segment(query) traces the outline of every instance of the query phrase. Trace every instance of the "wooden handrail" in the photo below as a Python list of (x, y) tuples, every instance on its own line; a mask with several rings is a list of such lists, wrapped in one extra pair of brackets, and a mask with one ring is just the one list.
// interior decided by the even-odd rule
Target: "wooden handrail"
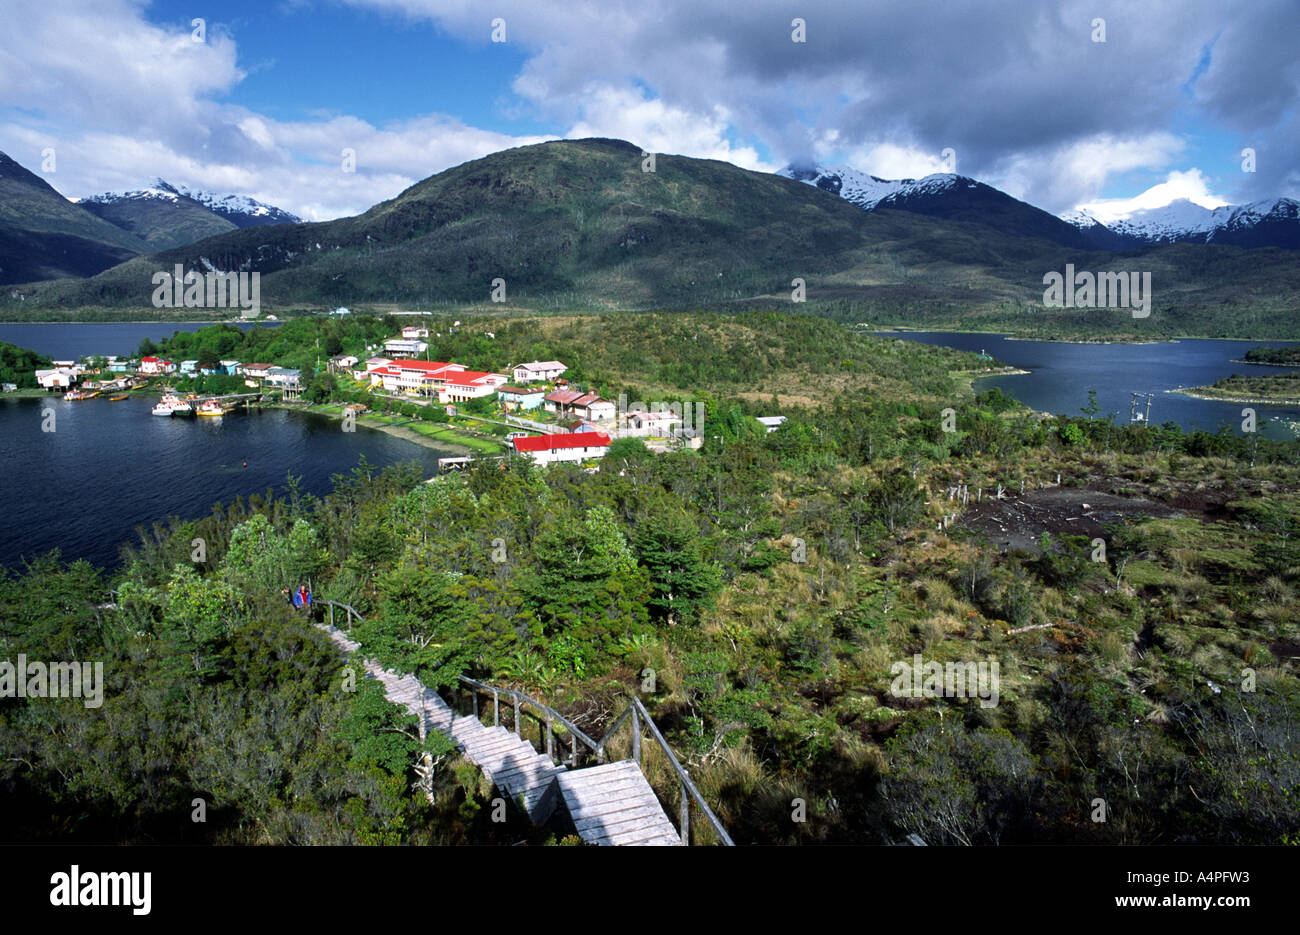
[[(499, 703), (501, 694), (510, 697), (514, 703), (514, 725), (516, 734), (520, 735), (519, 706), (521, 702), (530, 705), (546, 716), (546, 754), (554, 759), (552, 725), (556, 721), (569, 732), (572, 739), (571, 756), (573, 767), (577, 762), (576, 742), (580, 740), (600, 762), (604, 762), (608, 742), (625, 721), (632, 720), (633, 759), (641, 770), (641, 725), (645, 725), (654, 741), (658, 744), (679, 781), (681, 791), (680, 834), (683, 843), (690, 844), (690, 823), (689, 806), (691, 799), (701, 811), (723, 846), (735, 846), (733, 841), (673, 752), (639, 697), (632, 695), (626, 708), (616, 717), (599, 742), (595, 741), (558, 711), (519, 690), (491, 686), (463, 675), (458, 677), (458, 683), (469, 686), (474, 693), (474, 715), (478, 717), (477, 692), (491, 694), (494, 699), (494, 722), (499, 724)], [(351, 616), (364, 622), (364, 617), (350, 605), (327, 599), (314, 599), (314, 603), (330, 606), (330, 623), (332, 627), (334, 607), (342, 607)]]
[(724, 846), (734, 846), (734, 843), (689, 776), (689, 774), (676, 758), (668, 744), (639, 698), (633, 695), (630, 707), (636, 711), (654, 739), (659, 745), (679, 779), (683, 790), (681, 814), (681, 831), (683, 842), (689, 844), (689, 814), (685, 793), (689, 793)]
[[(525, 702), (547, 716), (550, 721), (558, 722), (574, 737), (579, 740), (595, 754), (599, 754), (599, 744), (554, 708), (540, 702), (523, 692), (513, 689), (494, 687), (465, 676), (458, 676), (459, 682), (479, 691), (486, 692), (495, 696), (506, 695), (511, 697), (517, 702)], [(516, 733), (518, 733), (518, 725), (516, 721)]]

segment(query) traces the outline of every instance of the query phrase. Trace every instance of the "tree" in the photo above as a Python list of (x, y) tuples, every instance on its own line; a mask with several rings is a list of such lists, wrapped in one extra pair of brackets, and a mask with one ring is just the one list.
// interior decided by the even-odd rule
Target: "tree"
[(640, 438), (629, 437), (615, 439), (611, 444), (604, 459), (606, 463), (616, 465), (623, 461), (636, 462), (646, 459), (650, 456), (649, 450)]
[(891, 475), (874, 487), (871, 493), (871, 502), (875, 513), (892, 535), (918, 520), (924, 507), (924, 495), (918, 486), (906, 474), (898, 473)]
[(914, 730), (894, 737), (886, 745), (891, 767), (879, 786), (887, 817), (899, 833), (917, 833), (930, 844), (998, 844), (1006, 834), (1031, 821), (1033, 800), (1040, 784), (1034, 759), (1021, 742), (1005, 731), (968, 730), (955, 719), (947, 723)]
[(680, 508), (662, 512), (654, 511), (637, 526), (633, 539), (633, 545), (637, 558), (649, 574), (651, 595), (647, 603), (653, 616), (671, 623), (679, 619), (691, 619), (702, 609), (710, 604), (721, 582), (720, 570), (703, 558), (699, 535), (694, 523)]
[(645, 571), (639, 568), (609, 508), (597, 507), (581, 520), (569, 514), (560, 516), (534, 540), (532, 567), (520, 573), (517, 586), (541, 618), (547, 636), (567, 634), (591, 647), (611, 649), (621, 637), (640, 631), (647, 618), (645, 606), (648, 584)]

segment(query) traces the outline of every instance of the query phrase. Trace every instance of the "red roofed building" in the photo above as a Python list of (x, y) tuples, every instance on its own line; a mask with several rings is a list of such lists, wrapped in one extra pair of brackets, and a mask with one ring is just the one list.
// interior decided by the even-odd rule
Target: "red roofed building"
[(411, 391), (426, 395), (436, 395), (441, 403), (458, 402), (489, 395), (508, 380), (504, 375), (466, 370), (464, 366), (456, 363), (423, 361), (412, 359), (400, 359), (371, 368), (368, 372), (373, 386), (382, 385), (386, 391), (397, 393)]
[(571, 390), (556, 390), (544, 397), (544, 407), (546, 411), (558, 414), (567, 414), (575, 401), (583, 397), (583, 393)]
[(564, 462), (574, 463), (605, 456), (610, 444), (610, 436), (603, 432), (581, 432), (566, 434), (531, 436), (512, 439), (516, 453), (530, 457), (538, 464), (543, 465)]
[(141, 359), (141, 365), (138, 372), (145, 374), (156, 374), (172, 372), (176, 369), (175, 365), (171, 362), (154, 356), (146, 356)]
[(547, 411), (562, 415), (571, 415), (592, 420), (614, 419), (616, 413), (614, 405), (602, 399), (598, 395), (571, 390), (556, 390), (544, 397), (544, 404)]

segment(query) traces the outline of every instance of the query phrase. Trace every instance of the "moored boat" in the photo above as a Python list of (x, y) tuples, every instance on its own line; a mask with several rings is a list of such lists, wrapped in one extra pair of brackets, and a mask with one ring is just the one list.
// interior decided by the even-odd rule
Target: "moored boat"
[(191, 415), (193, 411), (189, 403), (170, 393), (163, 395), (158, 404), (153, 407), (152, 414), (162, 416), (186, 416)]
[(125, 400), (129, 397), (126, 395), (120, 395), (116, 396), (110, 397), (110, 401), (120, 401)]
[(197, 415), (205, 417), (223, 416), (225, 411), (219, 402), (215, 400), (210, 400), (200, 404), (197, 411)]

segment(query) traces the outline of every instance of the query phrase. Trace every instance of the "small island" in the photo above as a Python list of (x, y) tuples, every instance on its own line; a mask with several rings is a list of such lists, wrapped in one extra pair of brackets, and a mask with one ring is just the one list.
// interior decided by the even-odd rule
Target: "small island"
[(1193, 387), (1169, 391), (1196, 398), (1232, 402), (1280, 405), (1300, 405), (1300, 372), (1290, 374), (1261, 376), (1236, 374), (1223, 378), (1208, 386)]
[(1242, 359), (1233, 362), (1270, 366), (1291, 367), (1300, 366), (1300, 346), (1290, 346), (1281, 348), (1255, 347), (1248, 351)]

